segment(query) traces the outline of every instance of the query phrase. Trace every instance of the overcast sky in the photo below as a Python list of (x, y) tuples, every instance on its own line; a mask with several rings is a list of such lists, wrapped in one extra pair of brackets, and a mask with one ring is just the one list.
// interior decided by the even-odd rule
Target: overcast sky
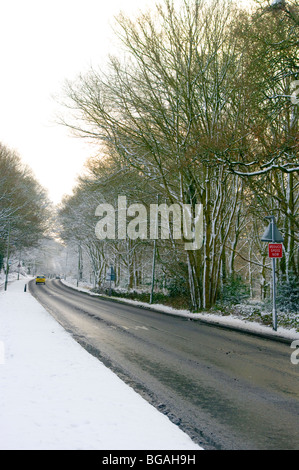
[(72, 137), (66, 128), (56, 125), (54, 119), (59, 107), (52, 96), (60, 93), (65, 79), (73, 79), (80, 73), (86, 71), (91, 65), (97, 66), (106, 62), (107, 55), (113, 46), (113, 34), (111, 28), (114, 16), (121, 10), (133, 14), (146, 6), (156, 4), (153, 0), (2, 0), (0, 8), (1, 27), (0, 34), (0, 141), (18, 152), (24, 162), (29, 164), (38, 180), (49, 192), (49, 196), (55, 203), (59, 202), (63, 194), (71, 192), (77, 174), (81, 172), (84, 161), (95, 151), (80, 140)]

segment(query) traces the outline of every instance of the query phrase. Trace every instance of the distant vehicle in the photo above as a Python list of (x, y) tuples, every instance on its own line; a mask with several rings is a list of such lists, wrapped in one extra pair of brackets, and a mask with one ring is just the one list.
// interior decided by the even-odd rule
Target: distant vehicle
[(59, 277), (57, 274), (56, 279), (60, 279), (60, 275)]
[(44, 284), (45, 286), (46, 281), (45, 276), (37, 276), (36, 279), (36, 284)]

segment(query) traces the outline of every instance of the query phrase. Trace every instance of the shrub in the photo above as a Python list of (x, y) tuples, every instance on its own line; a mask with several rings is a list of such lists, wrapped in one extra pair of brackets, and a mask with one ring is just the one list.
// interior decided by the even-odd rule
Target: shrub
[(279, 310), (283, 312), (294, 313), (299, 313), (299, 280), (298, 276), (294, 275), (290, 275), (288, 281), (285, 277), (278, 283), (277, 290), (276, 303)]
[(241, 276), (235, 274), (230, 276), (224, 281), (222, 289), (219, 298), (221, 304), (226, 305), (234, 305), (240, 303), (249, 297), (250, 293), (249, 287), (245, 284)]

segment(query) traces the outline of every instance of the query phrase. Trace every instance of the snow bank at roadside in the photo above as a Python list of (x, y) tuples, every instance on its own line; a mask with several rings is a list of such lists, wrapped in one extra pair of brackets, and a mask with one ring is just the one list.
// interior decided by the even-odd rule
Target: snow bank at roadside
[[(291, 341), (299, 339), (299, 333), (294, 329), (290, 329), (278, 327), (276, 332), (270, 326), (262, 325), (257, 322), (243, 320), (232, 315), (226, 315), (224, 316), (215, 314), (203, 313), (192, 313), (187, 310), (179, 310), (160, 304), (153, 304), (151, 305), (147, 303), (119, 297), (110, 298), (114, 300), (129, 303), (133, 305), (151, 309), (173, 315), (181, 316), (195, 320), (205, 321), (212, 324), (234, 328), (246, 332), (265, 335), (271, 338), (283, 338)], [(61, 280), (62, 283), (79, 291), (87, 293), (90, 295), (108, 298), (107, 296), (90, 292), (90, 286), (89, 289), (86, 283), (86, 287), (77, 287), (73, 281)]]
[[(14, 272), (8, 275), (8, 281), (9, 283), (14, 281), (18, 279), (19, 276), (19, 279), (25, 281), (23, 282), (28, 282), (28, 281), (33, 278), (25, 276), (21, 273)], [(6, 277), (4, 273), (2, 271), (0, 274), (0, 290), (2, 290), (5, 284)]]
[(11, 283), (8, 290), (0, 294), (0, 450), (7, 450), (131, 450), (201, 450), (194, 442), (165, 416), (148, 403), (99, 361), (83, 349), (51, 316), (28, 292), (24, 293), (24, 280)]

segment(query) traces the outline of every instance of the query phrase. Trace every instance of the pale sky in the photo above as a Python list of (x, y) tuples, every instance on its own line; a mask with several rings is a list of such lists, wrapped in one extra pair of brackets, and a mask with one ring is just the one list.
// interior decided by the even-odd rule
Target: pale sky
[(114, 34), (111, 29), (114, 16), (121, 10), (129, 14), (133, 14), (146, 6), (155, 4), (155, 0), (2, 0), (0, 4), (0, 16), (1, 20), (0, 37), (0, 142), (18, 152), (23, 161), (31, 167), (36, 177), (48, 191), (50, 199), (55, 203), (59, 202), (63, 194), (69, 194), (87, 158), (95, 153), (95, 149), (90, 147), (81, 140), (72, 137), (66, 128), (55, 124), (55, 116), (60, 109), (53, 97), (61, 92), (65, 79), (75, 79), (79, 73), (83, 73), (92, 65), (97, 67), (101, 64), (105, 64), (108, 53), (112, 51)]
[(0, 0), (0, 142), (18, 152), (23, 161), (30, 166), (36, 177), (48, 192), (51, 200), (55, 203), (59, 202), (64, 194), (70, 194), (77, 175), (82, 172), (83, 165), (87, 158), (95, 154), (95, 148), (87, 145), (82, 139), (74, 138), (68, 129), (55, 123), (55, 117), (59, 111), (59, 105), (52, 97), (61, 93), (65, 79), (74, 80), (79, 73), (85, 73), (91, 65), (96, 68), (107, 63), (108, 53), (115, 52), (116, 40), (112, 29), (113, 19), (121, 10), (130, 15), (135, 15), (141, 10), (155, 6), (157, 0)]

